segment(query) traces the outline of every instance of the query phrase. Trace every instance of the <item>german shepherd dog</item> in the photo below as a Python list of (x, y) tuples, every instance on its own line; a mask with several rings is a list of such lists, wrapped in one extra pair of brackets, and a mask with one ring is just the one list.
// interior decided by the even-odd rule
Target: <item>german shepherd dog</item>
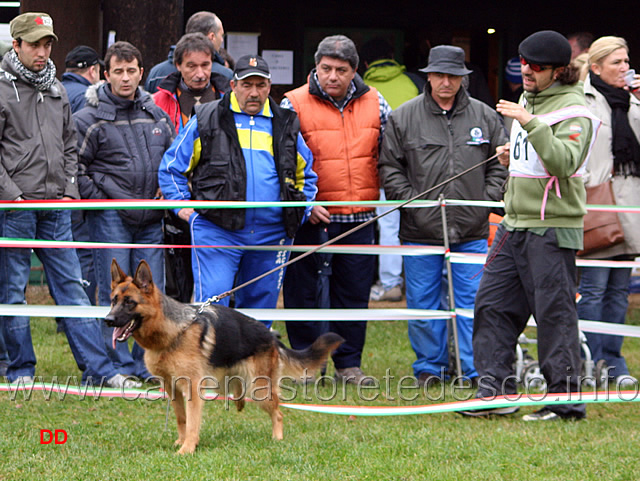
[(330, 353), (344, 341), (338, 334), (328, 333), (320, 337), (309, 347), (302, 351), (290, 350), (278, 341), (262, 323), (226, 306), (210, 305), (199, 313), (199, 307), (181, 303), (163, 294), (154, 285), (149, 265), (142, 259), (133, 278), (125, 274), (114, 259), (111, 266), (112, 285), (111, 309), (104, 321), (114, 328), (113, 341), (125, 342), (131, 335), (145, 350), (145, 362), (150, 372), (163, 380), (164, 387), (172, 402), (177, 420), (179, 454), (193, 453), (198, 443), (204, 401), (200, 396), (203, 381), (217, 381), (219, 386), (225, 385), (232, 393), (239, 412), (244, 406), (244, 396), (249, 395), (270, 415), (272, 422), (272, 438), (279, 440), (283, 438), (283, 417), (279, 407), (279, 381), (284, 375), (300, 379), (307, 371), (313, 373), (324, 366)]

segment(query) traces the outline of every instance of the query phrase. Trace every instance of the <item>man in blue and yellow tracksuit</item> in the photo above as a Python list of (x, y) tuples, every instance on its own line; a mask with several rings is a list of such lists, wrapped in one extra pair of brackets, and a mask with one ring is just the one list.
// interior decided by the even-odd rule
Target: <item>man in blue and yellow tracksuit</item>
[[(250, 201), (263, 202), (286, 201), (311, 201), (315, 199), (317, 177), (312, 168), (312, 155), (299, 132), (299, 122), (295, 112), (279, 108), (269, 97), (271, 84), (268, 64), (259, 56), (245, 56), (238, 60), (231, 85), (233, 91), (220, 100), (200, 106), (164, 156), (159, 171), (159, 183), (165, 198), (173, 200)], [(298, 228), (308, 216), (310, 209), (302, 207), (265, 207), (242, 209), (178, 209), (177, 215), (189, 222), (193, 245), (205, 246), (290, 245)], [(261, 251), (206, 248), (193, 248), (192, 254), (195, 294), (195, 301), (199, 302), (226, 291), (286, 262), (287, 254), (283, 251)], [(240, 308), (275, 308), (284, 275), (284, 271), (278, 271), (236, 292), (235, 305)], [(188, 184), (188, 175), (191, 181), (191, 189)], [(227, 297), (221, 301), (228, 304)]]

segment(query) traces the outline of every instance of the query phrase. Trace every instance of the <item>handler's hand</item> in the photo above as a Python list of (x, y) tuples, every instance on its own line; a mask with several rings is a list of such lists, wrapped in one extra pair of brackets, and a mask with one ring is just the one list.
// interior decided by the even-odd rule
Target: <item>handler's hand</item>
[(504, 116), (512, 118), (516, 120), (523, 126), (533, 119), (533, 115), (526, 111), (524, 107), (520, 104), (500, 99), (498, 103), (496, 109), (498, 112)]
[(496, 147), (496, 152), (498, 155), (498, 159), (501, 165), (506, 166), (504, 167), (509, 167), (510, 160), (510, 143), (508, 142), (504, 145)]
[(326, 223), (326, 224), (330, 223), (330, 214), (328, 210), (322, 206), (313, 206), (309, 219), (310, 224)]
[(193, 208), (183, 208), (178, 211), (178, 217), (187, 222), (188, 222), (191, 215), (195, 212)]

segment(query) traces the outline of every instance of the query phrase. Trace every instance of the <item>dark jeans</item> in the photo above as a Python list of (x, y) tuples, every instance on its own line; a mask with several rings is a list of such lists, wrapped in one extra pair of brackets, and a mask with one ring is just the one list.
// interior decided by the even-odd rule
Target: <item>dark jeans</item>
[[(580, 358), (579, 336), (575, 301), (576, 283), (575, 250), (558, 248), (555, 229), (550, 228), (541, 236), (525, 231), (507, 232), (501, 225), (496, 234), (476, 297), (473, 340), (475, 363), (480, 379), (477, 397), (490, 397), (497, 394), (511, 394), (517, 392), (513, 368), (517, 339), (525, 327), (529, 316), (533, 313), (538, 327), (538, 353), (541, 370), (547, 382), (549, 393), (579, 392)], [(584, 417), (586, 412), (584, 404), (568, 405), (549, 405), (550, 409), (561, 416)]]
[[(288, 266), (284, 281), (283, 292), (285, 308), (329, 308), (340, 309), (368, 307), (370, 289), (375, 275), (375, 257), (370, 255), (342, 254), (327, 255), (319, 253)], [(286, 323), (287, 331), (291, 345), (295, 349), (305, 349), (321, 334), (330, 331), (340, 335), (346, 340), (332, 356), (336, 368), (341, 369), (360, 366), (366, 335), (366, 321), (291, 321)], [(313, 245), (323, 243), (327, 238), (334, 238), (359, 224), (353, 223), (335, 223), (314, 225), (306, 222), (296, 234), (295, 245)], [(371, 224), (341, 240), (338, 244), (374, 244), (374, 225)], [(322, 301), (322, 289), (328, 290), (328, 296)], [(330, 266), (324, 266), (324, 261), (330, 262)], [(326, 226), (327, 233), (322, 232)]]
[[(585, 267), (581, 269), (581, 277), (579, 291), (582, 297), (577, 306), (578, 314), (580, 319), (624, 324), (628, 306), (629, 284), (631, 273), (631, 268)], [(585, 333), (594, 362), (604, 359), (610, 368), (608, 374), (613, 377), (630, 374), (625, 360), (621, 353), (624, 337), (597, 333)]]

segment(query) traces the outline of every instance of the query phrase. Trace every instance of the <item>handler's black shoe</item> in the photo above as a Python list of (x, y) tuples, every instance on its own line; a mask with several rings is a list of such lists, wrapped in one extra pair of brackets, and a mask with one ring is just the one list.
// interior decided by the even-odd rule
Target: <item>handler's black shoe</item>
[(562, 419), (558, 414), (552, 411), (547, 407), (543, 408), (530, 414), (523, 416), (522, 420), (526, 422), (535, 421), (554, 421)]
[(491, 416), (501, 416), (513, 414), (519, 411), (519, 406), (508, 406), (506, 407), (487, 408), (485, 409), (470, 410), (456, 411), (460, 414), (467, 417), (483, 417), (487, 418)]
[(342, 369), (336, 368), (335, 373), (335, 379), (342, 382), (346, 384), (353, 384), (365, 386), (370, 386), (376, 384), (373, 378), (364, 374), (360, 367), (350, 367), (348, 368), (344, 368)]

